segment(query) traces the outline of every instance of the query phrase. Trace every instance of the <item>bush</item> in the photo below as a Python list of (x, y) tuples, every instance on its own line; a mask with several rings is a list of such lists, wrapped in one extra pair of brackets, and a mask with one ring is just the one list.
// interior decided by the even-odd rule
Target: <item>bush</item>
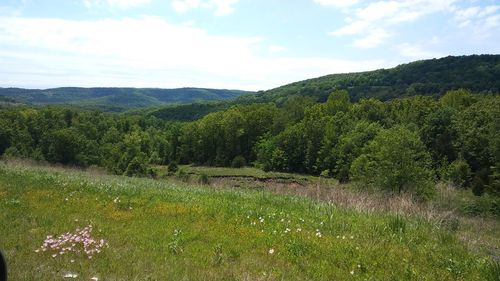
[(125, 175), (130, 176), (146, 176), (147, 174), (148, 169), (148, 165), (144, 159), (145, 158), (139, 157), (134, 157), (129, 163), (126, 169), (125, 174)]
[(243, 156), (239, 155), (232, 160), (231, 166), (234, 168), (240, 168), (245, 166), (246, 164), (246, 160)]
[(330, 178), (331, 176), (331, 171), (329, 169), (325, 169), (327, 170), (323, 170), (320, 174), (320, 177), (326, 178)]
[(147, 175), (151, 178), (156, 179), (158, 176), (158, 170), (154, 168), (150, 167), (147, 170)]
[(459, 159), (454, 161), (445, 169), (444, 173), (443, 178), (457, 187), (464, 188), (470, 185), (471, 175), (471, 171), (470, 167), (466, 161), (462, 159)]
[(171, 161), (168, 166), (167, 168), (168, 172), (174, 173), (178, 171), (178, 165), (176, 161)]
[(433, 194), (434, 185), (432, 179), (433, 172), (430, 167), (431, 158), (417, 134), (401, 126), (397, 126), (386, 130), (383, 130), (370, 142), (363, 148), (363, 154), (356, 158), (351, 167), (352, 178), (366, 185), (375, 187), (394, 192), (400, 193), (406, 191), (413, 193), (423, 200), (429, 197)]
[(22, 156), (18, 149), (15, 147), (10, 147), (6, 149), (3, 155), (3, 158), (6, 159), (11, 159), (20, 158)]

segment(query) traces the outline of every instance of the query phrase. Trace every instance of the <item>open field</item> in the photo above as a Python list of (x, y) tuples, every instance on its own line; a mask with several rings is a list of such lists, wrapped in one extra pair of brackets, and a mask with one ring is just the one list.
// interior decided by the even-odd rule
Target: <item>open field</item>
[[(0, 164), (0, 247), (6, 252), (11, 280), (60, 280), (69, 272), (77, 274), (76, 280), (88, 280), (93, 276), (105, 280), (498, 280), (499, 266), (487, 255), (470, 250), (452, 231), (417, 216), (396, 215), (388, 211), (375, 208), (369, 212), (331, 202), (318, 202), (305, 197), (272, 193), (263, 189), (216, 188), (169, 180), (156, 180), (110, 176), (67, 169)], [(59, 235), (80, 229), (92, 224), (92, 236), (97, 241), (104, 240), (106, 246), (91, 255), (68, 250), (63, 253), (49, 249), (45, 252), (41, 247), (48, 235)]]
[[(181, 172), (168, 176), (167, 180), (179, 180), (195, 184), (200, 183), (200, 176), (207, 175), (204, 185), (216, 188), (231, 188), (269, 191), (275, 194), (297, 196), (309, 198), (319, 202), (324, 202), (363, 213), (384, 213), (396, 215), (401, 214), (417, 218), (422, 218), (440, 228), (444, 228), (450, 231), (473, 251), (500, 259), (500, 202), (498, 198), (487, 194), (480, 197), (474, 196), (471, 190), (459, 189), (444, 183), (438, 183), (436, 195), (431, 200), (424, 202), (417, 201), (409, 194), (394, 195), (390, 196), (378, 190), (369, 190), (355, 184), (339, 184), (336, 179), (289, 173), (265, 172), (259, 169), (251, 167), (239, 168), (215, 167), (184, 165), (180, 167)], [(161, 173), (165, 173), (166, 167), (160, 167)]]

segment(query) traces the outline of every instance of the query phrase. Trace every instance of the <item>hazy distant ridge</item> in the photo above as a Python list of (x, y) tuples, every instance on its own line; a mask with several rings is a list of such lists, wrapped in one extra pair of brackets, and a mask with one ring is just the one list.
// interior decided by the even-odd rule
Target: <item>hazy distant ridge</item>
[(148, 88), (89, 88), (66, 87), (41, 90), (14, 88), (0, 88), (0, 98), (12, 100), (22, 103), (38, 105), (61, 104), (67, 104), (81, 106), (94, 107), (107, 110), (119, 110), (155, 106), (164, 104), (181, 103), (189, 103), (201, 101), (226, 100), (237, 97), (244, 94), (251, 94), (251, 92), (237, 90), (192, 88), (164, 89)]

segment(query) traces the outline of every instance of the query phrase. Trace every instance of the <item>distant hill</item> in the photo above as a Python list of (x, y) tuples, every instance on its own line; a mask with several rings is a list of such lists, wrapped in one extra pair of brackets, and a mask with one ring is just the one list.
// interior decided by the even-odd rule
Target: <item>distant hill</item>
[(279, 102), (291, 95), (300, 95), (317, 97), (321, 101), (325, 100), (334, 89), (347, 89), (353, 101), (366, 97), (372, 97), (382, 100), (418, 95), (442, 96), (447, 90), (465, 88), (475, 92), (488, 93), (498, 93), (500, 89), (500, 55), (473, 55), (471, 56), (450, 56), (438, 59), (423, 60), (400, 65), (394, 68), (355, 73), (335, 74), (297, 82), (259, 93), (253, 96), (243, 97), (250, 100)]
[(117, 111), (163, 105), (166, 104), (177, 104), (230, 99), (246, 94), (252, 94), (252, 92), (241, 91), (237, 90), (212, 89), (194, 88), (165, 89), (143, 88), (87, 88), (67, 87), (42, 90), (11, 88), (0, 88), (0, 100), (5, 100), (28, 104), (38, 105), (64, 104), (89, 108), (95, 108), (107, 111)]
[[(383, 101), (392, 99), (417, 95), (423, 95), (439, 97), (449, 90), (461, 88), (465, 88), (478, 93), (500, 93), (500, 55), (472, 55), (470, 56), (450, 56), (438, 59), (424, 60), (400, 65), (394, 68), (355, 73), (334, 74), (293, 83), (252, 95), (244, 95), (232, 101), (212, 103), (207, 105), (193, 105), (187, 104), (178, 106), (162, 108), (150, 113), (161, 118), (171, 120), (192, 120), (196, 117), (201, 117), (205, 114), (239, 104), (260, 103), (274, 102), (279, 105), (283, 103), (291, 96), (295, 95), (310, 96), (315, 98), (320, 102), (325, 101), (330, 93), (337, 89), (346, 89), (354, 101), (364, 98), (376, 98)], [(188, 116), (182, 113), (186, 110), (193, 112), (198, 108), (202, 110), (197, 114)]]

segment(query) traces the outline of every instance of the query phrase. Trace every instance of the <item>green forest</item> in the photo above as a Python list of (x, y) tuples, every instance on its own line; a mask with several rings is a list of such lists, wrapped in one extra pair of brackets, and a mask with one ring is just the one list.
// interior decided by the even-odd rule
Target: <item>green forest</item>
[(351, 102), (347, 90), (333, 91), (325, 103), (317, 103), (312, 98), (296, 95), (290, 96), (281, 107), (273, 103), (234, 106), (226, 110), (211, 113), (193, 122), (167, 122), (150, 115), (128, 115), (70, 109), (62, 107), (5, 107), (0, 112), (0, 152), (4, 158), (19, 157), (85, 167), (95, 165), (104, 167), (112, 173), (133, 176), (155, 176), (155, 165), (188, 164), (237, 167), (251, 165), (267, 170), (310, 174), (336, 178), (342, 182), (358, 182), (367, 187), (379, 188), (392, 192), (411, 192), (422, 198), (432, 196), (436, 180), (452, 181), (456, 186), (472, 189), (476, 195), (500, 192), (500, 95), (476, 94), (463, 89), (449, 91), (439, 99), (421, 95), (382, 102), (373, 98)]

